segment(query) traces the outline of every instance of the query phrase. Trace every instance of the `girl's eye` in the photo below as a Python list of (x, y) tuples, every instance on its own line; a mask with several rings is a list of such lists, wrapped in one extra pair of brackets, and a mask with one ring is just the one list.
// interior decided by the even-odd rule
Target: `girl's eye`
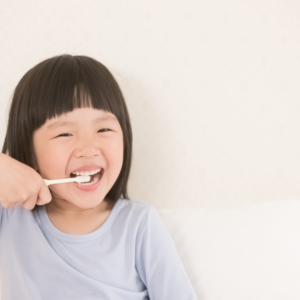
[(98, 131), (105, 132), (112, 131), (110, 129), (106, 128), (102, 129), (101, 129)]
[[(102, 129), (100, 129), (99, 132), (105, 132), (112, 131), (110, 129), (106, 128)], [(64, 133), (60, 135), (57, 137), (63, 136), (72, 135), (68, 133)]]
[(57, 137), (61, 136), (64, 136), (69, 134), (70, 133), (65, 133), (60, 135)]

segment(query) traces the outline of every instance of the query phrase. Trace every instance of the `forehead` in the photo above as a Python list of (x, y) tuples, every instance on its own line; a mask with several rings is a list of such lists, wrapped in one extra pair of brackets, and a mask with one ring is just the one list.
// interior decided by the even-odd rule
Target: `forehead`
[(118, 122), (118, 121), (115, 115), (109, 112), (102, 110), (91, 108), (77, 108), (72, 111), (46, 121), (44, 125), (44, 127), (48, 130), (59, 127), (63, 126), (79, 124), (94, 123), (107, 121)]

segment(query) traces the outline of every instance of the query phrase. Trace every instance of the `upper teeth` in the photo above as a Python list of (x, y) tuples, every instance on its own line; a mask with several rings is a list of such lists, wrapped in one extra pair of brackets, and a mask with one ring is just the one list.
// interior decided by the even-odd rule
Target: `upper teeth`
[(79, 172), (72, 172), (72, 174), (74, 174), (84, 176), (93, 175), (99, 172), (101, 170), (100, 168), (92, 171), (86, 172), (81, 171)]

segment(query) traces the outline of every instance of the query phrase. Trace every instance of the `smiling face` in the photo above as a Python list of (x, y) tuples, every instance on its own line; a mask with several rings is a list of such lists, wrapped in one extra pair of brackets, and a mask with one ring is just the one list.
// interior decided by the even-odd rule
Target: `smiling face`
[(103, 173), (100, 184), (97, 188), (89, 191), (83, 190), (77, 187), (75, 183), (67, 183), (54, 185), (50, 185), (49, 188), (52, 194), (52, 203), (61, 208), (72, 210), (84, 210), (94, 208), (100, 205), (120, 174), (123, 162), (123, 135), (121, 127), (116, 117), (111, 113), (92, 108), (79, 108), (61, 116), (47, 121), (44, 125), (34, 132), (33, 141), (38, 171), (43, 179), (58, 179), (69, 178), (72, 171), (79, 169), (83, 167), (96, 165), (101, 167)]

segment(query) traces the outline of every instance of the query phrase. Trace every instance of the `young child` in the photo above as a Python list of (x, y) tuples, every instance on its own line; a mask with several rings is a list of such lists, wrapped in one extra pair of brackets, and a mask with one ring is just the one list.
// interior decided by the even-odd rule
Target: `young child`
[[(92, 58), (85, 56), (60, 55), (46, 60), (33, 67), (25, 74), (15, 89), (11, 105), (7, 131), (0, 159), (1, 170), (0, 175), (0, 279), (2, 300), (64, 300), (68, 299), (111, 300), (197, 300), (196, 296), (171, 237), (154, 206), (128, 199), (127, 184), (130, 171), (132, 151), (132, 134), (129, 114), (121, 91), (115, 79), (104, 65)], [(46, 186), (43, 180), (61, 179), (80, 175), (92, 175), (89, 183), (63, 183)]]

